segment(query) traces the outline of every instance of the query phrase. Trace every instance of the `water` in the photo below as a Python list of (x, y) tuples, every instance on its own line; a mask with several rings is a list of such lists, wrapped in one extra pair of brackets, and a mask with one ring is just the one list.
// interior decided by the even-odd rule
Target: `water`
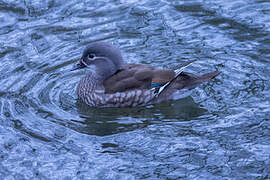
[[(185, 1), (169, 0), (156, 1), (122, 0), (93, 1), (35, 0), (18, 1), (12, 0), (0, 0), (0, 169), (0, 179), (177, 179), (270, 179), (270, 92), (269, 79), (270, 67), (269, 63), (270, 53), (270, 2), (266, 0), (210, 0), (206, 1), (198, 0)], [(112, 42), (121, 48), (124, 57), (128, 62), (150, 64), (159, 67), (171, 67), (190, 59), (201, 59), (187, 69), (193, 73), (202, 73), (218, 70), (222, 72), (216, 79), (195, 89), (189, 97), (180, 100), (162, 103), (157, 105), (137, 108), (101, 109), (89, 108), (77, 101), (75, 88), (83, 72), (69, 72), (72, 65), (79, 59), (84, 47), (91, 42), (101, 40)]]

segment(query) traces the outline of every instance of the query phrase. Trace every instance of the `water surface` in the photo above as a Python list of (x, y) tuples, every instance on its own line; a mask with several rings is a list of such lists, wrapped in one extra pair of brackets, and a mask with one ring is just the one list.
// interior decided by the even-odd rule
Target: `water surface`
[[(211, 0), (205, 1), (199, 0), (181, 1), (173, 0), (151, 1), (127, 0), (71, 1), (37, 0), (18, 1), (12, 0), (0, 0), (0, 169), (0, 179), (159, 179), (270, 179), (270, 91), (269, 86), (270, 60), (270, 2), (266, 0)], [(79, 59), (84, 47), (93, 41), (108, 41), (120, 47), (127, 62), (149, 64), (158, 67), (172, 67), (191, 59), (199, 59), (187, 71), (193, 73), (204, 73), (217, 70), (223, 72), (216, 79), (195, 89), (190, 96), (180, 100), (167, 102), (152, 106), (133, 108), (112, 108), (102, 109), (90, 108), (76, 101), (76, 86), (84, 72), (70, 72), (72, 65)]]

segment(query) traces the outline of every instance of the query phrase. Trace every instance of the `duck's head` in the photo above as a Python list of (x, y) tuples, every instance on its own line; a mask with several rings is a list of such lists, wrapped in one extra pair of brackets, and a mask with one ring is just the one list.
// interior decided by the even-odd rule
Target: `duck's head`
[(112, 75), (117, 71), (123, 68), (123, 61), (120, 50), (116, 47), (109, 43), (103, 42), (94, 42), (89, 45), (84, 49), (82, 57), (72, 70), (80, 69), (90, 67), (94, 67), (95, 71), (95, 73), (101, 77), (102, 79), (106, 79)]

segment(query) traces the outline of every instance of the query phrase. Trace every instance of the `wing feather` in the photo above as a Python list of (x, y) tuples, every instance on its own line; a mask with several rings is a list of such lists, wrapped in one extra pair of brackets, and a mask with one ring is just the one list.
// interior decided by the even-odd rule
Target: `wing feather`
[(128, 91), (136, 89), (150, 89), (152, 84), (152, 82), (160, 82), (165, 83), (171, 80), (175, 75), (174, 71), (169, 69), (160, 69), (152, 67), (153, 66), (138, 64), (127, 64), (124, 68), (116, 73), (112, 76), (106, 80), (105, 80), (103, 84), (105, 89), (105, 93), (114, 93), (119, 92)]

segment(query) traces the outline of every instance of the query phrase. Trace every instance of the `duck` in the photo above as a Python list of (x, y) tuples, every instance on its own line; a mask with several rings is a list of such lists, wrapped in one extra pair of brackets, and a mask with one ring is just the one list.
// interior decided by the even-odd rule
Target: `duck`
[(177, 98), (204, 82), (206, 82), (214, 78), (221, 73), (220, 71), (216, 71), (200, 75), (184, 72), (183, 70), (192, 64), (195, 60), (190, 61), (183, 64), (179, 68), (175, 69), (153, 67), (153, 66), (146, 64), (139, 64), (125, 63), (122, 56), (119, 48), (108, 42), (94, 42), (86, 46), (80, 59), (71, 70), (85, 69), (85, 76), (81, 78), (77, 86), (77, 91), (78, 99), (89, 106), (94, 107), (132, 107), (143, 106), (160, 103), (164, 101), (180, 99)]

